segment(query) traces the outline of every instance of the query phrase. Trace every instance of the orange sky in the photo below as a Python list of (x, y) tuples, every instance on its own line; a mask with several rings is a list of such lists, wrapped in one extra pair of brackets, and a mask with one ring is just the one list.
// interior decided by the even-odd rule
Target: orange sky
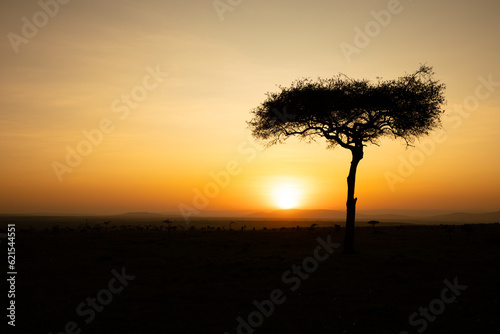
[(179, 212), (179, 206), (212, 210), (237, 209), (257, 210), (279, 208), (276, 192), (288, 193), (298, 209), (344, 209), (350, 153), (342, 149), (326, 150), (324, 141), (308, 145), (294, 140), (265, 150), (251, 138), (245, 122), (251, 119), (249, 111), (265, 99), (265, 93), (301, 77), (328, 77), (340, 72), (355, 78), (392, 78), (415, 71), (422, 62), (434, 67), (435, 77), (446, 83), (447, 114), (444, 118), (444, 132), (429, 136), (420, 147), (406, 149), (402, 142), (385, 140), (379, 146), (368, 147), (358, 169), (357, 187), (358, 209), (394, 208), (405, 209), (499, 210), (500, 76), (498, 33), (500, 4), (496, 1), (317, 1), (212, 1), (127, 0), (117, 1), (67, 1), (43, 0), (45, 10), (35, 1), (6, 1), (0, 14), (0, 26), (4, 36), (0, 42), (0, 149), (2, 160), (0, 167), (0, 213), (116, 213), (132, 211)]

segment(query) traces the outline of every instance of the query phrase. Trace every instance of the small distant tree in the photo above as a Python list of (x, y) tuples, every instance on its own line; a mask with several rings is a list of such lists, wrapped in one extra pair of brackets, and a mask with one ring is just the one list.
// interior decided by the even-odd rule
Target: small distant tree
[(112, 221), (106, 221), (103, 223), (105, 226), (105, 231), (108, 232), (108, 227), (111, 222)]
[(167, 219), (163, 221), (167, 226), (167, 230), (169, 237), (171, 233), (171, 232), (177, 228), (174, 226), (172, 226), (173, 222), (169, 219)]
[(374, 232), (375, 230), (375, 225), (380, 223), (379, 221), (373, 220), (371, 221), (369, 221), (368, 224), (371, 224), (373, 229)]
[(320, 78), (316, 81), (305, 79), (296, 80), (290, 87), (281, 87), (279, 92), (267, 94), (267, 99), (250, 113), (254, 115), (249, 124), (253, 136), (264, 141), (266, 146), (284, 142), (287, 138), (296, 136), (307, 141), (313, 141), (318, 138), (325, 138), (329, 148), (341, 147), (351, 151), (352, 159), (347, 179), (346, 226), (344, 242), (344, 252), (349, 253), (354, 252), (355, 210), (357, 200), (354, 196), (356, 171), (364, 153), (364, 147), (368, 144), (378, 145), (381, 138), (385, 137), (402, 138), (408, 146), (417, 138), (428, 133), (440, 125), (440, 117), (443, 112), (445, 85), (433, 79), (433, 72), (431, 67), (423, 65), (414, 73), (392, 80), (381, 80), (375, 83), (365, 80), (355, 80), (343, 75), (325, 79)]

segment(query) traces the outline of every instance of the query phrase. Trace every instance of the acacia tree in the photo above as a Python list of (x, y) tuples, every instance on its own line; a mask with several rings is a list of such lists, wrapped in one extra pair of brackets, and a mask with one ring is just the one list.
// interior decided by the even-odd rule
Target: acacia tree
[(432, 67), (423, 65), (414, 73), (405, 75), (393, 80), (379, 80), (375, 83), (365, 80), (355, 80), (343, 75), (325, 79), (320, 78), (316, 81), (305, 79), (296, 80), (290, 87), (281, 87), (279, 92), (269, 92), (265, 101), (252, 111), (253, 117), (248, 123), (254, 137), (262, 140), (267, 147), (283, 142), (291, 136), (296, 136), (309, 142), (314, 141), (319, 137), (326, 139), (329, 148), (340, 146), (351, 151), (352, 159), (347, 180), (346, 224), (344, 246), (344, 252), (351, 254), (354, 250), (354, 238), (355, 214), (357, 198), (354, 197), (356, 172), (358, 164), (363, 157), (363, 148), (368, 144), (378, 145), (381, 138), (385, 137), (402, 138), (408, 147), (420, 136), (426, 135), (441, 124), (440, 117), (443, 112), (445, 85), (433, 79)]

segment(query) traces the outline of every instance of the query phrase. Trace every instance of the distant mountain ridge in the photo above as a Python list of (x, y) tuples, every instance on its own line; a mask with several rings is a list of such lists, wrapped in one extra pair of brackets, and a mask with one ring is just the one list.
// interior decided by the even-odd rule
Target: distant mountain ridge
[[(500, 211), (488, 212), (459, 212), (436, 210), (395, 210), (385, 209), (383, 210), (359, 210), (356, 214), (356, 221), (361, 223), (373, 220), (377, 220), (383, 223), (438, 224), (457, 224), (490, 223), (500, 222)], [(346, 212), (342, 210), (312, 210), (290, 209), (288, 210), (252, 211), (248, 210), (204, 211), (189, 217), (190, 220), (197, 221), (237, 220), (256, 221), (274, 220), (279, 221), (308, 221), (313, 220), (320, 221), (341, 222), (345, 221)], [(101, 220), (135, 222), (161, 222), (166, 219), (184, 220), (180, 212), (172, 211), (170, 212), (131, 212), (119, 214), (97, 215), (39, 214), (0, 214), (0, 220), (10, 222), (34, 221), (38, 220), (43, 221), (62, 222), (66, 221), (93, 222)]]
[(442, 215), (437, 216), (429, 217), (429, 220), (434, 220), (438, 222), (449, 222), (458, 221), (466, 223), (476, 223), (474, 222), (483, 223), (489, 223), (500, 222), (500, 211), (495, 212), (487, 213), (473, 213), (459, 212)]
[[(388, 213), (381, 213), (366, 211), (360, 211), (356, 213), (356, 221), (362, 221), (375, 220), (391, 222), (409, 222), (416, 223), (420, 222), (437, 223), (489, 223), (500, 222), (500, 211), (485, 213), (456, 212), (438, 215), (417, 215), (419, 216)], [(330, 220), (341, 220), (345, 219), (345, 211), (335, 210), (305, 210), (292, 209), (288, 210), (279, 210), (267, 212), (259, 212), (248, 215), (247, 218), (270, 219), (307, 219)]]

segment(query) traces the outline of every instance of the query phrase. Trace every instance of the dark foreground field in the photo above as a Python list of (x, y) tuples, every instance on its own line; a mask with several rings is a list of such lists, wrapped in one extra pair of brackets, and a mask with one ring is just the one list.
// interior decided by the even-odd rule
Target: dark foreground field
[(174, 233), (148, 231), (78, 232), (21, 232), (17, 234), (16, 333), (250, 333), (252, 324), (256, 333), (417, 333), (499, 333), (500, 289), (500, 225), (475, 225), (471, 226), (433, 226), (377, 227), (375, 234), (370, 227), (357, 229), (356, 242), (357, 254), (344, 256), (339, 249), (330, 255), (316, 238), (342, 243), (343, 232), (328, 228), (316, 230), (299, 229), (243, 231), (178, 231)]

